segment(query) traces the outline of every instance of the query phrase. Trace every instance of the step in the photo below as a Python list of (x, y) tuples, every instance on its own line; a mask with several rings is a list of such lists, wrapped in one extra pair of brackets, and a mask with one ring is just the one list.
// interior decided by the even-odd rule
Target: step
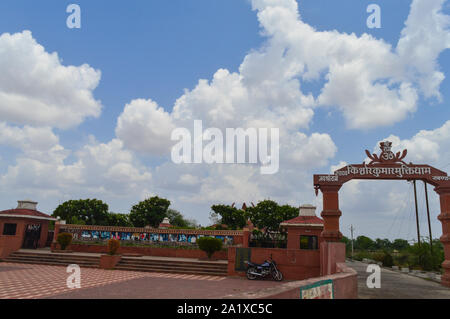
[[(71, 264), (72, 263), (63, 263), (44, 261), (36, 261), (20, 260), (16, 260), (12, 261), (7, 259), (2, 260), (5, 262), (13, 263), (26, 264), (36, 264), (54, 266), (67, 266)], [(92, 264), (80, 265), (80, 264), (78, 265), (83, 267), (90, 268), (97, 268), (99, 267), (98, 264)]]
[(122, 259), (119, 264), (125, 264), (147, 266), (168, 266), (180, 268), (185, 268), (206, 269), (216, 269), (218, 270), (227, 269), (227, 265), (226, 264), (222, 265), (217, 265), (199, 264), (195, 265), (189, 264), (183, 264), (175, 262), (152, 261), (144, 261), (138, 262), (127, 260)]
[(37, 259), (31, 258), (26, 258), (20, 257), (22, 258), (12, 257), (8, 257), (4, 259), (4, 260), (8, 262), (17, 262), (21, 261), (38, 262), (42, 261), (43, 262), (53, 262), (57, 263), (74, 264), (74, 263), (79, 264), (98, 264), (98, 260), (97, 262), (93, 261), (89, 261), (71, 260), (56, 260), (48, 258), (44, 259), (44, 258)]
[(99, 263), (99, 259), (95, 260), (85, 259), (69, 259), (71, 258), (63, 259), (58, 259), (47, 257), (42, 257), (38, 258), (25, 256), (19, 256), (21, 257), (15, 256), (10, 256), (5, 259), (23, 260), (36, 261), (53, 261), (58, 262), (77, 263), (94, 263), (98, 264)]
[(133, 271), (150, 272), (170, 273), (185, 274), (199, 275), (216, 276), (225, 276), (228, 274), (225, 272), (212, 272), (193, 270), (175, 270), (168, 268), (163, 268), (137, 267), (118, 265), (114, 269), (121, 270)]
[(121, 262), (130, 262), (138, 264), (158, 263), (161, 264), (161, 263), (166, 264), (173, 264), (189, 266), (195, 266), (193, 267), (201, 266), (222, 267), (227, 267), (227, 263), (201, 262), (203, 261), (193, 262), (188, 261), (168, 260), (149, 259), (145, 259), (129, 258), (125, 257), (121, 259)]
[(54, 259), (61, 258), (66, 258), (79, 259), (83, 259), (96, 260), (100, 258), (101, 257), (96, 257), (73, 255), (69, 254), (65, 255), (60, 255), (40, 254), (36, 255), (28, 254), (20, 254), (14, 253), (9, 256), (23, 257), (42, 258), (56, 258)]
[(194, 271), (215, 272), (220, 273), (223, 272), (227, 272), (227, 268), (217, 269), (200, 268), (190, 267), (180, 267), (165, 265), (144, 265), (126, 264), (120, 263), (116, 266), (119, 267), (130, 267), (148, 269), (163, 269), (161, 270), (168, 269), (180, 271)]
[(65, 262), (72, 262), (91, 263), (97, 263), (100, 261), (98, 260), (85, 260), (65, 259), (61, 259), (45, 258), (41, 258), (25, 257), (21, 256), (21, 257), (14, 256), (10, 256), (4, 259), (6, 259), (12, 260), (10, 259), (19, 260), (23, 260), (38, 261), (43, 260), (41, 261), (46, 261)]
[(89, 259), (96, 260), (100, 257), (96, 256), (89, 256), (75, 255), (70, 253), (66, 254), (50, 253), (49, 254), (35, 253), (13, 252), (10, 256), (17, 256), (36, 257), (43, 257), (62, 258), (76, 258)]

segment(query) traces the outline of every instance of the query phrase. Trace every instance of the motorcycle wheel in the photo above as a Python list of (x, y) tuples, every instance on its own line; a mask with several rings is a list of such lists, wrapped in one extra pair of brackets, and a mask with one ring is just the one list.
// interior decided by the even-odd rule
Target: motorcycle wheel
[(283, 276), (281, 272), (279, 270), (275, 270), (273, 271), (272, 272), (272, 276), (275, 281), (281, 281), (283, 280)]
[(256, 272), (256, 269), (254, 267), (250, 267), (250, 269), (249, 267), (246, 274), (248, 279), (251, 280), (255, 280), (257, 277), (257, 275), (252, 274), (252, 272)]

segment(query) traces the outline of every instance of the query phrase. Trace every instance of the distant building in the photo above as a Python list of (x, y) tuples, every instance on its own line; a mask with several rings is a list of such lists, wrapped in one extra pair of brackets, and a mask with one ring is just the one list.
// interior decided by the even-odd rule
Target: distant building
[(167, 229), (173, 227), (170, 223), (169, 218), (167, 217), (165, 217), (161, 223), (160, 223), (158, 228), (161, 229)]
[(56, 221), (57, 219), (50, 216), (37, 210), (37, 205), (38, 203), (31, 200), (20, 200), (17, 207), (18, 208), (0, 211), (0, 258), (3, 258), (7, 256), (12, 252), (21, 248), (32, 248), (32, 249), (45, 247), (47, 241), (49, 224), (50, 221)]

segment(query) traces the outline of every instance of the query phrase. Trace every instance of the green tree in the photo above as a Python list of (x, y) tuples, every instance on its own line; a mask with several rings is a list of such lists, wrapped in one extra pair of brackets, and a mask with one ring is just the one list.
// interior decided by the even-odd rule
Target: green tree
[(430, 248), (430, 244), (422, 241), (420, 245), (417, 243), (409, 247), (408, 250), (411, 254), (409, 262), (413, 267), (419, 267), (426, 271), (439, 270), (444, 259), (444, 252), (441, 246), (433, 244), (432, 251)]
[(279, 206), (275, 201), (269, 200), (260, 201), (256, 206), (247, 208), (247, 212), (249, 215), (250, 219), (255, 226), (260, 229), (264, 229), (266, 234), (270, 231), (280, 231), (280, 223), (298, 216), (298, 208), (287, 205)]
[(211, 208), (213, 212), (210, 213), (210, 217), (212, 220), (217, 219), (222, 224), (227, 225), (229, 229), (241, 229), (245, 227), (247, 222), (247, 215), (245, 211), (228, 205), (213, 205)]
[(201, 250), (205, 251), (210, 260), (212, 256), (216, 251), (220, 251), (222, 249), (223, 243), (220, 239), (212, 237), (202, 237), (198, 239), (198, 245)]
[(171, 225), (181, 228), (194, 228), (197, 226), (197, 222), (194, 220), (187, 219), (178, 211), (174, 209), (169, 208), (166, 213), (166, 217), (168, 217)]
[(58, 206), (54, 211), (52, 215), (54, 217), (59, 217), (64, 220), (69, 224), (96, 225), (100, 225), (104, 226), (108, 225), (108, 205), (100, 200), (94, 199), (81, 199), (79, 200), (70, 200), (63, 203)]
[(351, 240), (345, 236), (342, 236), (341, 241), (342, 242), (344, 243), (346, 247), (346, 251), (349, 252), (351, 252)]
[(170, 205), (170, 201), (166, 199), (155, 196), (140, 202), (132, 207), (131, 211), (129, 216), (130, 220), (135, 227), (144, 227), (147, 225), (157, 228), (167, 214), (168, 209)]
[(407, 240), (401, 239), (395, 239), (392, 243), (392, 248), (396, 250), (401, 251), (406, 249), (410, 246)]
[(129, 227), (133, 227), (133, 225), (130, 220), (129, 217), (129, 215), (127, 214), (116, 213), (110, 212), (108, 215), (108, 225), (110, 226)]
[(356, 238), (355, 247), (357, 249), (366, 250), (370, 250), (374, 248), (374, 244), (375, 244), (373, 240), (365, 236), (359, 236)]
[(390, 239), (382, 239), (378, 238), (375, 240), (374, 247), (375, 249), (379, 249), (383, 250), (390, 249), (392, 245), (392, 243), (388, 240)]

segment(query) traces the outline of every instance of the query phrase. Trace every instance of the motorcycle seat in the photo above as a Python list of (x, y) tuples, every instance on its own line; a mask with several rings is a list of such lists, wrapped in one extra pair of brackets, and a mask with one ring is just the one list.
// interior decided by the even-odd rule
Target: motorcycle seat
[(270, 265), (266, 262), (262, 263), (264, 264), (259, 264), (253, 263), (249, 261), (245, 262), (250, 266), (257, 267), (261, 267), (268, 266)]

